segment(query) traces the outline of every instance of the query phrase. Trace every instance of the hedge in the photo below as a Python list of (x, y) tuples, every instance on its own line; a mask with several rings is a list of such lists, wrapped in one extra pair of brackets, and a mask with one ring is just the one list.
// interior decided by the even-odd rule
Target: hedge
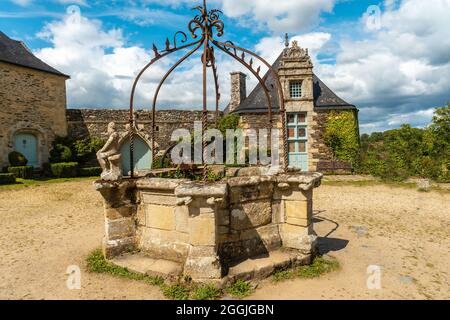
[(16, 178), (14, 174), (8, 173), (0, 173), (0, 185), (13, 184), (17, 183), (16, 182)]
[(99, 167), (90, 167), (86, 168), (80, 168), (78, 171), (78, 175), (82, 177), (91, 177), (100, 176), (102, 172), (102, 169)]
[(74, 162), (70, 162), (72, 163), (58, 163), (50, 164), (50, 170), (53, 177), (58, 178), (72, 178), (77, 176), (78, 170), (78, 163)]
[(27, 158), (24, 155), (19, 152), (15, 151), (14, 151), (10, 153), (9, 152), (8, 158), (10, 165), (14, 167), (26, 166), (28, 162)]
[(16, 167), (8, 167), (8, 173), (12, 174), (17, 178), (27, 179), (31, 179), (33, 176), (33, 170), (34, 170), (33, 166), (18, 166)]

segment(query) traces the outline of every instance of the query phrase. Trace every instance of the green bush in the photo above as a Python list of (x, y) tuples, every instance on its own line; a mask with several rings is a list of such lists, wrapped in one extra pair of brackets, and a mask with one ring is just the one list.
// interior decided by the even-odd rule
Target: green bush
[(99, 167), (91, 167), (87, 168), (79, 168), (78, 172), (78, 176), (83, 177), (92, 177), (99, 176), (101, 175), (102, 169)]
[(79, 140), (75, 141), (72, 145), (73, 152), (76, 158), (79, 163), (85, 163), (95, 158), (96, 153), (102, 148), (104, 144), (103, 140), (96, 138), (85, 138), (87, 139)]
[(53, 163), (59, 163), (68, 162), (72, 161), (73, 158), (71, 149), (67, 146), (62, 144), (55, 144), (50, 152), (50, 162)]
[(8, 167), (8, 173), (13, 174), (17, 178), (27, 179), (31, 179), (33, 176), (33, 172), (34, 168), (31, 166), (19, 166), (17, 167)]
[(10, 153), (9, 152), (8, 159), (11, 166), (16, 167), (26, 166), (28, 162), (28, 160), (24, 155), (19, 152), (15, 151), (14, 151)]
[(218, 129), (223, 133), (221, 134), (225, 134), (227, 129), (237, 130), (235, 129), (237, 129), (239, 125), (240, 117), (238, 114), (229, 114), (219, 119)]
[(0, 173), (0, 185), (3, 185), (12, 184), (16, 183), (16, 178), (14, 174), (8, 173)]
[(78, 172), (78, 163), (74, 162), (70, 162), (72, 163), (58, 163), (50, 164), (50, 168), (52, 176), (56, 178), (69, 178), (76, 177)]

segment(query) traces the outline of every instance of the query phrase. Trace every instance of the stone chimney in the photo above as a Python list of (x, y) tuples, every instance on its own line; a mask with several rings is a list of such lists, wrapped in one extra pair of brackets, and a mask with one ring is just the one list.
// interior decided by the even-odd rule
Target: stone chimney
[(246, 74), (245, 74), (241, 72), (232, 72), (231, 75), (231, 97), (229, 111), (231, 112), (235, 110), (247, 96), (246, 85)]

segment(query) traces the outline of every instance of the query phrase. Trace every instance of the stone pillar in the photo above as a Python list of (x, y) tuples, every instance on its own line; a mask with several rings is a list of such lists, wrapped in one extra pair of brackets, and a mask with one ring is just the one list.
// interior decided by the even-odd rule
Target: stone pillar
[(246, 87), (246, 77), (247, 77), (244, 73), (240, 72), (234, 72), (230, 74), (231, 76), (231, 97), (229, 111), (231, 112), (235, 110), (247, 96)]
[(189, 183), (178, 187), (175, 192), (179, 200), (179, 205), (188, 207), (189, 213), (188, 223), (189, 227), (189, 239), (190, 249), (184, 267), (184, 274), (191, 276), (194, 281), (207, 281), (220, 280), (222, 277), (222, 268), (218, 253), (218, 217), (219, 208), (226, 199), (227, 188), (227, 184), (221, 184), (207, 185), (195, 183)]
[(279, 206), (277, 211), (279, 216), (277, 220), (281, 222), (280, 227), (280, 233), (284, 247), (296, 249), (305, 254), (313, 254), (316, 248), (316, 237), (313, 230), (313, 189), (319, 186), (322, 175), (315, 173), (309, 177), (305, 176), (292, 177), (284, 176), (280, 176), (278, 184), (275, 191), (274, 198), (275, 203)]
[(111, 259), (124, 253), (136, 250), (136, 227), (135, 223), (136, 205), (132, 202), (135, 185), (134, 181), (130, 180), (124, 180), (120, 182), (111, 182), (99, 181), (94, 184), (96, 190), (100, 192), (104, 199), (105, 225), (105, 236), (103, 240), (103, 251), (106, 258)]

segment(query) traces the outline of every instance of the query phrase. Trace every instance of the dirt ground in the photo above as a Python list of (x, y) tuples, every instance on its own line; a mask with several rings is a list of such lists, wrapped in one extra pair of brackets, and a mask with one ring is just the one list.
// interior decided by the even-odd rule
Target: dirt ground
[[(320, 250), (337, 258), (342, 266), (341, 270), (314, 280), (294, 280), (275, 284), (269, 281), (262, 282), (250, 299), (450, 299), (449, 273), (450, 269), (450, 194), (434, 192), (424, 193), (412, 189), (383, 186), (330, 186), (324, 185), (315, 191), (315, 230), (319, 236)], [(142, 283), (114, 278), (107, 275), (90, 274), (85, 271), (85, 257), (93, 250), (100, 246), (104, 229), (100, 196), (92, 189), (90, 181), (78, 181), (12, 190), (0, 189), (0, 299), (164, 299), (159, 289)], [(80, 266), (82, 273), (82, 290), (68, 290), (66, 284), (66, 269), (72, 265)], [(367, 269), (371, 264), (381, 267), (381, 290), (369, 290), (366, 284), (368, 276)]]

